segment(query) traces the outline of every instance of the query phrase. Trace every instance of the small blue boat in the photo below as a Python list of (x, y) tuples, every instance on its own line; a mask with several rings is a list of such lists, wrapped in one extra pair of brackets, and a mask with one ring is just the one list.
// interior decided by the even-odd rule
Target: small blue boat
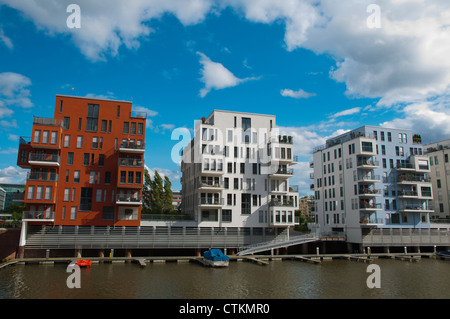
[(224, 254), (220, 249), (212, 249), (205, 251), (203, 254), (204, 260), (206, 264), (212, 267), (227, 267), (229, 264), (229, 257)]

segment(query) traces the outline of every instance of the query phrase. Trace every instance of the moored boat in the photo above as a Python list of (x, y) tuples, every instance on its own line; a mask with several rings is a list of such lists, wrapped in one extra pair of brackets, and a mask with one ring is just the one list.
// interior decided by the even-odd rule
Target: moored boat
[(436, 255), (439, 257), (450, 258), (450, 250), (445, 250), (447, 251), (440, 251), (436, 252)]
[(220, 249), (211, 249), (209, 250), (204, 252), (203, 255), (204, 260), (206, 264), (212, 267), (227, 267), (229, 264), (229, 257), (224, 254)]
[(91, 260), (78, 260), (76, 264), (77, 265), (81, 267), (90, 267), (91, 265)]

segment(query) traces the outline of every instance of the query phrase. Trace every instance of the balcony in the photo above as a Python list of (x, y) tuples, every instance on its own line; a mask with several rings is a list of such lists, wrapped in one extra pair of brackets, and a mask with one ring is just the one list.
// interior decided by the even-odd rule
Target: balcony
[(116, 204), (121, 205), (135, 206), (139, 206), (142, 205), (142, 198), (140, 195), (134, 194), (136, 195), (130, 194), (117, 194), (116, 197)]
[(199, 206), (202, 207), (219, 207), (224, 205), (224, 200), (223, 198), (211, 197), (213, 198), (200, 197)]
[(275, 177), (284, 178), (288, 178), (293, 176), (294, 174), (294, 170), (289, 168), (278, 168), (277, 170), (270, 173), (269, 176), (272, 177), (277, 178)]
[(119, 166), (126, 167), (135, 167), (140, 168), (144, 167), (144, 163), (142, 160), (138, 160), (129, 158), (120, 158), (119, 161)]
[(147, 114), (148, 113), (144, 112), (131, 111), (130, 118), (145, 119), (147, 118)]
[(361, 227), (375, 227), (384, 225), (384, 219), (382, 218), (377, 218), (375, 214), (371, 213), (361, 213), (360, 216), (360, 223)]
[(55, 214), (55, 212), (35, 211), (24, 211), (22, 215), (22, 221), (27, 221), (40, 222), (38, 221), (45, 222), (54, 222)]
[(398, 193), (398, 197), (403, 198), (411, 198), (418, 197), (418, 192), (413, 190), (399, 190)]
[(29, 181), (47, 181), (54, 182), (58, 181), (58, 174), (54, 173), (33, 172), (28, 172), (27, 175), (26, 180)]
[(131, 153), (143, 154), (145, 151), (145, 144), (138, 144), (131, 142), (121, 142), (119, 148), (119, 150), (120, 152)]
[(360, 204), (359, 206), (361, 211), (371, 211), (382, 210), (382, 208), (381, 203), (374, 203), (360, 202)]
[(291, 207), (291, 208), (295, 207), (294, 202), (294, 200), (284, 200), (272, 199), (269, 203), (269, 207)]
[(270, 226), (274, 227), (278, 226), (282, 227), (291, 226), (298, 224), (299, 224), (299, 219), (296, 219), (293, 211), (287, 211), (275, 210), (273, 207), (270, 211)]
[(25, 196), (25, 192), (15, 192), (17, 193), (13, 193), (12, 200), (14, 202), (24, 202)]
[(201, 190), (220, 190), (224, 188), (224, 185), (222, 181), (219, 182), (215, 181), (201, 181), (198, 187)]
[(381, 196), (381, 191), (377, 189), (359, 189), (358, 195), (361, 197), (374, 197)]
[(381, 181), (380, 176), (378, 175), (368, 174), (362, 175), (364, 174), (360, 174), (355, 178), (358, 183), (377, 183)]
[(399, 207), (399, 211), (404, 212), (408, 212), (412, 213), (417, 212), (421, 212), (425, 213), (429, 212), (433, 212), (434, 210), (426, 202), (424, 203), (401, 203)]
[(407, 174), (397, 175), (397, 183), (403, 183), (401, 184), (410, 183), (416, 183), (420, 182), (429, 183), (431, 182), (431, 178), (427, 175), (421, 175)]
[(396, 170), (400, 172), (401, 171), (415, 171), (415, 166), (413, 164), (409, 163), (398, 163), (396, 167)]
[(357, 168), (372, 169), (379, 168), (379, 162), (374, 160), (372, 158), (367, 159), (369, 158), (358, 157), (357, 164)]
[(38, 117), (34, 117), (33, 120), (33, 125), (41, 125), (52, 126), (63, 127), (63, 121), (62, 119), (48, 118)]
[(58, 167), (60, 166), (60, 156), (55, 154), (37, 153), (31, 153), (29, 154), (28, 163), (31, 165), (49, 166)]

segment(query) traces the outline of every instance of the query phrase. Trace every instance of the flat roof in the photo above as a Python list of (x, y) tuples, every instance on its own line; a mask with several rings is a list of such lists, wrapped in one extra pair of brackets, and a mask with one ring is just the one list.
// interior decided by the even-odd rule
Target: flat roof
[(252, 115), (259, 116), (276, 117), (276, 115), (272, 115), (256, 113), (244, 112), (236, 111), (232, 111), (224, 110), (214, 109), (208, 117), (209, 117), (215, 112), (231, 113), (242, 114)]
[(109, 101), (125, 103), (129, 103), (131, 104), (133, 102), (129, 101), (122, 100), (108, 99), (103, 98), (89, 97), (76, 96), (68, 95), (56, 94), (57, 97), (65, 97), (72, 98), (85, 99), (92, 100)]

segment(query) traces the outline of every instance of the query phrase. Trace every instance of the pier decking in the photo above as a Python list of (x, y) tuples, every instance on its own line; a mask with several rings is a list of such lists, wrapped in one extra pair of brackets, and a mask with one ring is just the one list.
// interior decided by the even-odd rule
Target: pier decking
[[(417, 262), (424, 258), (429, 258), (450, 261), (450, 258), (445, 258), (437, 256), (433, 253), (420, 253), (393, 253), (363, 254), (321, 254), (299, 255), (255, 255), (243, 256), (233, 255), (229, 256), (230, 262), (250, 262), (256, 265), (266, 266), (270, 264), (270, 261), (281, 261), (285, 260), (300, 261), (316, 265), (320, 265), (323, 261), (344, 260), (367, 263), (371, 263), (378, 258), (383, 258), (392, 259), (400, 261), (413, 262)], [(183, 263), (201, 263), (202, 257), (196, 256), (152, 256), (150, 257), (97, 257), (81, 258), (74, 257), (68, 258), (28, 258), (11, 260), (0, 264), (0, 269), (9, 266), (17, 264), (65, 264), (69, 265), (80, 259), (90, 259), (93, 265), (101, 263), (134, 263), (143, 268), (150, 263), (164, 263), (168, 262)]]

